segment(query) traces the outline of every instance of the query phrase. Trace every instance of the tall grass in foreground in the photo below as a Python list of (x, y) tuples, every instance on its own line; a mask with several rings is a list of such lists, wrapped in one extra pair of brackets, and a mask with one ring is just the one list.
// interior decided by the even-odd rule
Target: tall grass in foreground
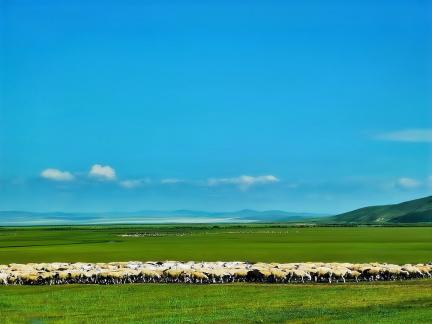
[(150, 321), (162, 323), (167, 322), (280, 322), (284, 321), (310, 323), (319, 321), (365, 323), (425, 323), (432, 318), (432, 281), (424, 281), (376, 283), (328, 285), (300, 285), (290, 286), (273, 284), (249, 285), (240, 284), (212, 285), (133, 284), (120, 286), (77, 285), (61, 286), (16, 286), (0, 287), (0, 317), (2, 323), (18, 323), (22, 322), (47, 323), (51, 322), (78, 323), (88, 322), (97, 323), (110, 323)]

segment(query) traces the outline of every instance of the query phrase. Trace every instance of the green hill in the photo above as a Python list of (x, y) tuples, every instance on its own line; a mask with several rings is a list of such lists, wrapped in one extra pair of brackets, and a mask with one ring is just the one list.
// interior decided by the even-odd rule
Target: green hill
[(403, 223), (432, 223), (432, 196), (427, 197), (396, 204), (377, 206), (372, 206), (359, 209), (327, 218), (326, 217), (325, 222), (344, 223), (352, 223), (383, 224), (388, 223), (392, 224)]

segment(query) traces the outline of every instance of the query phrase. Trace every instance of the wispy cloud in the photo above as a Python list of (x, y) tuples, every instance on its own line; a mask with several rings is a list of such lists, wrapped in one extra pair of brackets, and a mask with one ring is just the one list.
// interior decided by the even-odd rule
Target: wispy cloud
[(418, 188), (422, 186), (422, 182), (418, 180), (412, 178), (406, 177), (402, 177), (397, 180), (397, 186), (404, 189), (414, 189)]
[(432, 129), (406, 129), (402, 130), (378, 134), (375, 138), (379, 140), (391, 141), (408, 142), (432, 142)]
[(119, 181), (119, 185), (125, 188), (130, 189), (136, 188), (142, 186), (142, 185), (151, 183), (152, 182), (148, 179), (128, 179), (130, 180), (125, 180)]
[(67, 171), (62, 171), (58, 169), (52, 168), (48, 168), (44, 170), (40, 174), (43, 178), (55, 181), (72, 181), (75, 179), (74, 175)]
[(110, 166), (107, 165), (105, 166), (98, 164), (94, 164), (91, 168), (89, 172), (89, 176), (100, 180), (115, 180), (116, 178), (116, 173), (114, 169)]
[(180, 179), (174, 178), (165, 178), (160, 181), (162, 185), (163, 184), (176, 184), (184, 182), (185, 181)]
[(240, 189), (245, 190), (252, 186), (256, 185), (265, 184), (275, 183), (281, 181), (277, 177), (273, 175), (253, 176), (243, 175), (238, 177), (224, 178), (214, 178), (208, 179), (208, 186), (229, 185), (237, 185)]

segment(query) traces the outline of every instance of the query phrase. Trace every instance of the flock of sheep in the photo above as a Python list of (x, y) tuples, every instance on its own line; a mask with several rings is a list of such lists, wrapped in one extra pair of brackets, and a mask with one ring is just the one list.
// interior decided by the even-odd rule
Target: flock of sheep
[(81, 283), (79, 284), (106, 284), (141, 283), (151, 282), (174, 283), (215, 283), (250, 282), (288, 283), (366, 281), (383, 280), (397, 280), (432, 277), (432, 263), (411, 265), (411, 264), (400, 265), (373, 263), (362, 264), (340, 263), (258, 263), (236, 262), (179, 262), (175, 261), (155, 262), (144, 262), (133, 261), (129, 262), (91, 263), (36, 263), (0, 265), (0, 284), (24, 285), (63, 284)]

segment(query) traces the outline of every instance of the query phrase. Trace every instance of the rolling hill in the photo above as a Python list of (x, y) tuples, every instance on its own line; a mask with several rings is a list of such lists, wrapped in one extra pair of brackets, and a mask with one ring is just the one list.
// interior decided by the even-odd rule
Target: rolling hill
[(367, 224), (384, 224), (388, 223), (393, 224), (418, 223), (432, 223), (432, 196), (426, 197), (396, 204), (388, 205), (364, 207), (356, 210), (334, 216), (323, 219), (324, 222), (338, 223)]

